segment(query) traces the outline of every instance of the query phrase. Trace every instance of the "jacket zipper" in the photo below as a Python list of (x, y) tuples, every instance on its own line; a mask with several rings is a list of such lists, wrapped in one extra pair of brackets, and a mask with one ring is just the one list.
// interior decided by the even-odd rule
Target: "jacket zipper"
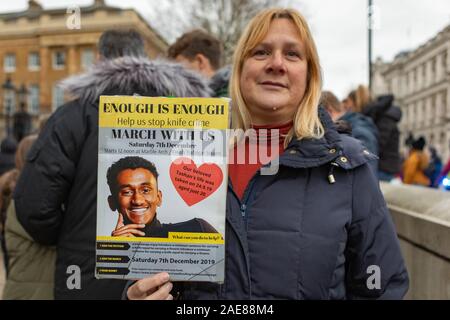
[[(249, 183), (244, 192), (244, 197), (243, 201), (238, 197), (234, 190), (230, 179), (229, 182), (229, 187), (231, 191), (237, 200), (240, 206), (241, 215), (244, 220), (245, 224), (245, 230), (247, 234), (248, 226), (248, 218), (247, 213), (249, 197), (253, 188), (256, 178), (259, 174), (261, 170), (258, 170), (251, 179)], [(244, 251), (246, 258), (247, 269), (247, 273), (249, 288), (249, 298), (251, 301), (252, 295), (252, 287), (250, 271), (250, 262), (248, 259), (247, 253)]]
[[(248, 203), (256, 178), (259, 174), (261, 170), (257, 170), (257, 171), (250, 180), (244, 192), (244, 196), (242, 200), (238, 197), (233, 188), (232, 183), (230, 183), (230, 186), (231, 190), (238, 201), (240, 208), (241, 214), (243, 219), (246, 221), (248, 217), (247, 217), (246, 213), (248, 208)], [(246, 226), (246, 231), (247, 229), (247, 224)]]

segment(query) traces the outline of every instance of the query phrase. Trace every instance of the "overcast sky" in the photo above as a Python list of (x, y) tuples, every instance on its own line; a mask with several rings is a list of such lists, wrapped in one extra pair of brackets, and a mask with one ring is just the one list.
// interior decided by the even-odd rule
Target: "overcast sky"
[[(325, 82), (324, 88), (335, 92), (339, 98), (344, 98), (348, 91), (360, 83), (367, 84), (368, 80), (367, 45), (367, 0), (291, 0), (291, 3), (301, 9), (311, 26), (317, 45), (322, 65)], [(400, 51), (413, 49), (424, 43), (450, 24), (450, 0), (373, 0), (375, 7), (375, 23), (373, 53), (374, 58), (379, 56), (386, 61), (391, 61)], [(120, 7), (133, 7), (145, 17), (151, 16), (153, 4), (161, 5), (165, 0), (154, 1), (150, 0), (105, 0), (108, 4)], [(46, 8), (65, 7), (69, 5), (87, 5), (92, 4), (94, 0), (40, 0), (39, 2)], [(15, 0), (14, 2), (0, 1), (0, 12), (8, 12), (26, 9), (28, 0)], [(180, 0), (180, 10), (182, 4), (186, 4), (185, 0)]]

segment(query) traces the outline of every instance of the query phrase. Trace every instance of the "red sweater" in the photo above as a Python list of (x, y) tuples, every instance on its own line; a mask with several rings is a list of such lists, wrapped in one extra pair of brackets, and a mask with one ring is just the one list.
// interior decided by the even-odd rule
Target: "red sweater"
[[(251, 179), (260, 168), (284, 152), (284, 144), (285, 136), (292, 127), (292, 121), (286, 124), (270, 126), (253, 126), (254, 132), (249, 134), (242, 142), (236, 145), (230, 155), (229, 174), (234, 191), (238, 197), (242, 200), (245, 190)], [(273, 142), (272, 137), (278, 140)], [(276, 146), (277, 150), (271, 150)], [(276, 132), (279, 132), (278, 137)]]

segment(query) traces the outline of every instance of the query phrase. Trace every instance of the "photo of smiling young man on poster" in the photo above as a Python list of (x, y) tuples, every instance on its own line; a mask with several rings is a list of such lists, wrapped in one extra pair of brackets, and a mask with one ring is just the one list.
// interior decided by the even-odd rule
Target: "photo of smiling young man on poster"
[(111, 235), (114, 237), (146, 237), (167, 238), (169, 232), (212, 233), (219, 233), (216, 229), (203, 219), (197, 218), (178, 223), (162, 224), (157, 218), (157, 211), (163, 202), (163, 193), (158, 187), (158, 171), (153, 163), (141, 157), (133, 156), (123, 158), (111, 165), (107, 172), (107, 181), (111, 194), (108, 198), (109, 207), (114, 211), (118, 212), (118, 221), (116, 226)]

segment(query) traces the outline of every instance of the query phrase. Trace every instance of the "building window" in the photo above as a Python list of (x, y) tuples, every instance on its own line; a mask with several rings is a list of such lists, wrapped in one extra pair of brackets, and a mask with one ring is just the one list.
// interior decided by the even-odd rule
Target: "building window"
[(64, 51), (57, 51), (53, 52), (53, 68), (56, 69), (64, 69), (66, 60), (66, 56)]
[(28, 58), (28, 66), (29, 70), (34, 71), (39, 70), (40, 66), (40, 57), (38, 52), (30, 52)]
[(64, 90), (58, 86), (56, 85), (53, 86), (52, 97), (52, 109), (55, 110), (59, 107), (64, 104)]
[(39, 114), (40, 108), (40, 94), (39, 85), (30, 85), (29, 89), (28, 102), (29, 109), (31, 114)]
[(4, 71), (7, 72), (14, 72), (16, 69), (16, 58), (15, 54), (6, 54), (4, 60)]
[(3, 102), (4, 109), (3, 111), (5, 115), (9, 115), (8, 114), (11, 116), (13, 115), (15, 111), (16, 97), (14, 92), (5, 92), (3, 96), (4, 101)]
[(84, 49), (82, 52), (81, 60), (82, 66), (83, 69), (85, 70), (89, 68), (93, 65), (94, 61), (94, 51), (91, 49)]

